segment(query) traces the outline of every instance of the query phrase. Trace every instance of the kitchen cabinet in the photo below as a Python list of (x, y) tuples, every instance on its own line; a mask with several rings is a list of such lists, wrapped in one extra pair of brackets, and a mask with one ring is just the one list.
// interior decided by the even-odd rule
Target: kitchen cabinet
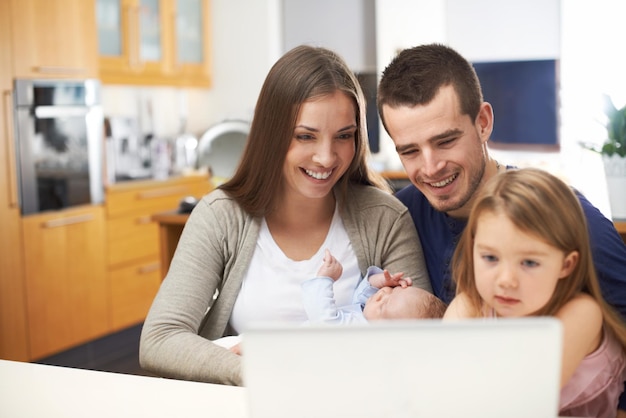
[(210, 86), (209, 14), (209, 0), (97, 0), (96, 8), (100, 62), (100, 78), (104, 83), (115, 84), (165, 85), (204, 87)]
[(177, 208), (181, 199), (186, 196), (194, 196), (199, 198), (212, 189), (207, 175), (195, 175), (178, 177), (163, 181), (138, 181), (115, 184), (109, 187), (106, 192), (107, 228), (107, 269), (111, 305), (110, 316), (113, 330), (119, 330), (143, 321), (165, 274), (161, 266), (158, 225), (151, 219), (153, 214)]
[(103, 205), (92, 205), (22, 217), (22, 227), (25, 250), (24, 255), (25, 260), (26, 294), (29, 329), (30, 353), (33, 359), (44, 357), (104, 335), (112, 330), (108, 316), (109, 311), (105, 261), (105, 211)]
[(16, 169), (12, 117), (11, 65), (12, 61), (9, 4), (5, 1), (0, 1), (0, 90), (2, 94), (0, 105), (0, 267), (0, 358), (10, 360), (27, 361), (29, 356), (27, 330), (21, 230), (17, 193)]
[(12, 30), (13, 74), (15, 78), (98, 78), (97, 34), (95, 12), (95, 0), (2, 0), (9, 3), (10, 26)]

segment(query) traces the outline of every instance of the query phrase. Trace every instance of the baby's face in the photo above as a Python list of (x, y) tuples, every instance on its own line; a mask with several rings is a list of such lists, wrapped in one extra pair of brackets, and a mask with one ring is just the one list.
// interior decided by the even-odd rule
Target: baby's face
[(363, 313), (367, 320), (394, 319), (405, 318), (406, 306), (410, 298), (415, 303), (413, 292), (410, 287), (404, 288), (398, 286), (393, 288), (389, 287), (383, 287), (367, 300)]

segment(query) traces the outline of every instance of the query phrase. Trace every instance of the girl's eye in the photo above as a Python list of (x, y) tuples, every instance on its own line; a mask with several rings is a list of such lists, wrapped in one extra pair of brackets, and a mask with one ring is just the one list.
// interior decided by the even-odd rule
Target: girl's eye
[(522, 265), (526, 267), (535, 267), (539, 265), (540, 264), (532, 260), (524, 260), (523, 262), (522, 260)]
[(487, 254), (480, 256), (487, 262), (488, 262), (492, 263), (498, 261), (497, 257), (493, 255)]

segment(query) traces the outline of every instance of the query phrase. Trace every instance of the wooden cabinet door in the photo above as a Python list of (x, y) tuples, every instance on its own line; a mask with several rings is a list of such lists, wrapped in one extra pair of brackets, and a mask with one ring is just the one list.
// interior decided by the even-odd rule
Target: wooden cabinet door
[(87, 206), (74, 209), (23, 217), (23, 231), (25, 248), (25, 265), (31, 358), (41, 358), (101, 336), (110, 331), (108, 316), (108, 300), (106, 280), (104, 207), (99, 206)]
[(98, 78), (98, 68), (97, 37), (94, 0), (11, 0), (11, 23), (13, 39), (14, 73), (15, 78)]
[(11, 68), (11, 42), (9, 4), (5, 1), (0, 1), (0, 90), (2, 94), (0, 105), (0, 292), (0, 358), (21, 361), (29, 361), (27, 333), (21, 232), (20, 227), (20, 216), (17, 201), (17, 189), (12, 115)]

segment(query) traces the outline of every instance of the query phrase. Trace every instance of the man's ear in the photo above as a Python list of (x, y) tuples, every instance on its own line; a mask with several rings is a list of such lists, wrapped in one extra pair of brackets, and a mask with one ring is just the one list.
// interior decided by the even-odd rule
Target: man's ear
[(559, 279), (565, 278), (570, 275), (576, 266), (578, 262), (579, 256), (579, 251), (572, 251), (564, 257), (562, 268), (559, 275)]
[(482, 143), (486, 143), (488, 141), (493, 130), (494, 122), (494, 117), (493, 110), (491, 104), (487, 102), (483, 102), (481, 106), (475, 122)]

